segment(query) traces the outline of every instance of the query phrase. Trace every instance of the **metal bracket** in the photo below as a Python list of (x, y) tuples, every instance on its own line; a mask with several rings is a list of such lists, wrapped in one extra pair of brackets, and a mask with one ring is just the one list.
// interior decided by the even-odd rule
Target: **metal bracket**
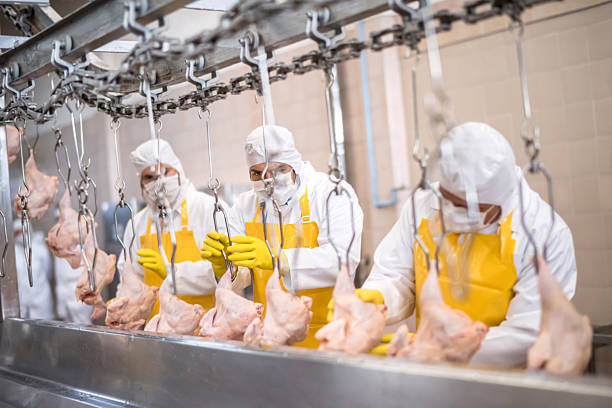
[(319, 30), (319, 27), (324, 26), (331, 21), (331, 12), (329, 8), (325, 7), (323, 9), (316, 11), (308, 11), (307, 16), (306, 35), (314, 41), (318, 43), (320, 49), (329, 48), (345, 38), (345, 33), (342, 26), (333, 27), (334, 32), (334, 36), (327, 36)]

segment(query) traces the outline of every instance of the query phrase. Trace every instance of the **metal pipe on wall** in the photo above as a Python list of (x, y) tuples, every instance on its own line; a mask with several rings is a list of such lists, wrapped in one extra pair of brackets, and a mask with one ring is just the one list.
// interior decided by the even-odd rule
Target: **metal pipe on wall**
[[(361, 52), (360, 61), (362, 85), (364, 105), (364, 114), (368, 155), (369, 170), (370, 174), (372, 202), (376, 208), (382, 208), (392, 206), (397, 203), (397, 192), (395, 188), (390, 189), (390, 199), (386, 201), (380, 201), (378, 194), (378, 184), (374, 146), (372, 124), (371, 105), (370, 101), (369, 82), (366, 54), (365, 50)], [(364, 39), (364, 30), (363, 21), (357, 23), (359, 41)]]

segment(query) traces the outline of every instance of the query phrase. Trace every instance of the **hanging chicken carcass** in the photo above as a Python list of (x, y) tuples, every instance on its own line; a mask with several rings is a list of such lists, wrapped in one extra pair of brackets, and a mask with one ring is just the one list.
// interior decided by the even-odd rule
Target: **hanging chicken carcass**
[(314, 337), (321, 342), (319, 349), (323, 350), (340, 351), (352, 354), (367, 352), (378, 344), (383, 334), (386, 320), (386, 306), (362, 301), (355, 293), (355, 288), (345, 263), (343, 264), (337, 278), (336, 285), (333, 292), (334, 310), (332, 321), (319, 330)]
[(86, 255), (90, 265), (93, 266), (94, 249), (97, 251), (96, 261), (94, 270), (95, 282), (95, 291), (91, 291), (88, 278), (88, 271), (85, 265), (82, 266), (82, 272), (77, 284), (75, 291), (77, 300), (94, 307), (92, 314), (91, 319), (95, 320), (103, 316), (106, 312), (106, 306), (100, 294), (103, 288), (112, 282), (114, 276), (116, 256), (112, 254), (110, 256), (100, 249), (95, 249), (93, 244), (88, 243), (85, 245), (86, 251)]
[(121, 285), (115, 298), (109, 303), (107, 307), (105, 323), (110, 327), (118, 329), (129, 330), (137, 330), (143, 327), (153, 308), (157, 300), (157, 296), (159, 288), (147, 285), (138, 277), (129, 257), (128, 257), (120, 274), (121, 278)]
[[(38, 170), (33, 154), (33, 150), (30, 150), (30, 156), (25, 165), (25, 171), (26, 183), (29, 187), (28, 206), (28, 214), (30, 218), (40, 219), (51, 205), (53, 205), (58, 189), (59, 178), (55, 176), (48, 176)], [(22, 186), (14, 201), (15, 208), (19, 214), (22, 210), (21, 205), (20, 195), (26, 195), (27, 193), (25, 186)]]
[(430, 267), (429, 273), (422, 287), (420, 298), (420, 322), (416, 334), (409, 337), (407, 328), (404, 324), (397, 330), (388, 348), (388, 355), (400, 357), (406, 357), (416, 360), (430, 362), (441, 362), (468, 363), (479, 348), (488, 331), (488, 327), (482, 322), (474, 321), (462, 311), (453, 309), (444, 303), (438, 282), (436, 268)]
[(264, 320), (259, 317), (253, 320), (246, 329), (243, 340), (247, 343), (269, 345), (290, 345), (304, 340), (307, 335), (310, 322), (312, 318), (312, 299), (305, 296), (298, 297), (284, 291), (281, 286), (279, 274), (276, 270), (270, 277), (266, 286), (266, 312)]
[(17, 128), (12, 126), (6, 126), (7, 153), (8, 157), (8, 163), (10, 164), (14, 162), (17, 158), (20, 149), (19, 144), (19, 132)]
[[(49, 249), (54, 256), (66, 259), (73, 269), (78, 268), (82, 262), (82, 255), (79, 246), (78, 217), (78, 213), (71, 207), (69, 191), (66, 188), (59, 205), (60, 216), (58, 221), (50, 230), (45, 240)], [(91, 242), (92, 238), (91, 234), (87, 234), (86, 241)], [(86, 229), (84, 221), (82, 224), (82, 232)]]
[(249, 324), (256, 319), (261, 319), (263, 312), (263, 305), (259, 303), (255, 303), (235, 293), (232, 289), (231, 271), (229, 269), (219, 281), (215, 293), (215, 307), (211, 309), (204, 315), (199, 324), (199, 335), (205, 337), (222, 340), (242, 340), (245, 332)]
[(539, 257), (538, 283), (542, 306), (540, 330), (535, 342), (528, 352), (528, 367), (534, 369), (541, 369), (556, 374), (579, 374), (583, 372), (589, 361), (591, 354), (593, 331), (588, 317), (578, 313), (575, 308), (568, 300), (562, 288), (552, 273), (547, 263)]
[(146, 325), (144, 330), (147, 331), (169, 334), (174, 334), (195, 335), (200, 321), (205, 312), (203, 307), (198, 304), (190, 304), (180, 299), (172, 294), (169, 282), (167, 278), (162, 284), (159, 293), (160, 308), (159, 313), (152, 318)]

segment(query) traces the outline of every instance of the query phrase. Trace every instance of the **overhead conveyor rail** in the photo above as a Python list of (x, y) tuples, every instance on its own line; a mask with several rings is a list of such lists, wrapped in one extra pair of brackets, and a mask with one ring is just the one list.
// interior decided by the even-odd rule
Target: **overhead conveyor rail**
[[(263, 55), (307, 37), (313, 21), (305, 16), (313, 9), (319, 32), (310, 33), (320, 47), (288, 62), (273, 61), (268, 65), (269, 82), (285, 80), (289, 74), (301, 75), (317, 69), (330, 72), (333, 65), (361, 57), (363, 51), (378, 51), (395, 46), (416, 47), (425, 37), (425, 23), (432, 23), (429, 34), (450, 30), (457, 21), (472, 24), (501, 14), (516, 22), (526, 8), (553, 0), (478, 0), (466, 2), (455, 10), (436, 10), (431, 21), (401, 0), (245, 0), (227, 8), (228, 1), (217, 9), (228, 10), (218, 29), (183, 40), (164, 37), (162, 31), (144, 26), (173, 12), (193, 3), (189, 0), (94, 0), (11, 50), (0, 55), (0, 78), (5, 79), (0, 100), (0, 124), (33, 122), (44, 123), (53, 120), (56, 110), (65, 106), (81, 110), (87, 105), (113, 117), (117, 173), (121, 174), (117, 141), (118, 119), (148, 117), (152, 139), (161, 138), (155, 127), (162, 115), (193, 108), (205, 111), (211, 103), (246, 91), (261, 92), (266, 61)], [(247, 346), (239, 342), (216, 342), (188, 336), (167, 336), (20, 318), (13, 237), (8, 238), (7, 276), (0, 279), (0, 403), (50, 407), (60, 401), (66, 406), (296, 406), (406, 406), (453, 407), (539, 405), (559, 408), (612, 406), (612, 381), (599, 378), (555, 378), (535, 372), (507, 372), (442, 365), (428, 365), (367, 355), (358, 357), (284, 347), (269, 349)], [(139, 37), (119, 71), (104, 72), (89, 68), (82, 59), (89, 53), (131, 32)], [(337, 32), (342, 26), (389, 10), (398, 14), (403, 22), (359, 38), (328, 41), (322, 33)], [(9, 214), (6, 223), (12, 224), (6, 139), (0, 126), (0, 209)], [(37, 105), (24, 90), (33, 85), (31, 81), (51, 71), (60, 74), (60, 80), (45, 103)], [(247, 63), (252, 71), (224, 82), (196, 78), (241, 62)], [(166, 96), (164, 87), (188, 80), (196, 89), (177, 97)], [(83, 182), (81, 194), (85, 196), (90, 180), (82, 161), (79, 168)], [(94, 217), (85, 200), (80, 202), (83, 216), (88, 215), (91, 228), (95, 229)], [(123, 96), (138, 93), (146, 97), (146, 103), (125, 102)], [(119, 207), (128, 206), (123, 197), (124, 182), (118, 177)], [(203, 1), (190, 7), (203, 9), (216, 8), (212, 2)], [(217, 194), (209, 156), (211, 189)], [(416, 149), (415, 157), (424, 170), (425, 162)], [(337, 152), (332, 170), (339, 172)], [(330, 131), (332, 149), (335, 140)]]

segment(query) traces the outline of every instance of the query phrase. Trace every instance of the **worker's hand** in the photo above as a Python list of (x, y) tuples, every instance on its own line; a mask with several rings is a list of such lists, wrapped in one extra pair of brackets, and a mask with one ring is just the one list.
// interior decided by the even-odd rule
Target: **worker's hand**
[(143, 267), (153, 271), (163, 279), (165, 279), (167, 275), (166, 268), (163, 258), (160, 254), (155, 251), (151, 249), (141, 249), (136, 252), (141, 257), (136, 261)]
[(210, 231), (203, 243), (200, 253), (202, 259), (211, 261), (213, 271), (217, 279), (220, 279), (226, 271), (226, 267), (225, 258), (223, 253), (227, 248), (229, 241), (228, 237), (225, 235), (214, 231)]
[(228, 258), (234, 265), (246, 267), (251, 269), (257, 267), (269, 270), (273, 269), (272, 257), (265, 242), (258, 238), (247, 236), (238, 236), (232, 238), (232, 245), (227, 248), (228, 253), (230, 254)]
[[(384, 304), (384, 299), (382, 294), (379, 290), (373, 289), (360, 288), (355, 290), (355, 293), (362, 301), (377, 304)], [(327, 322), (329, 322), (333, 319), (334, 304), (333, 297), (328, 304), (328, 309)]]

